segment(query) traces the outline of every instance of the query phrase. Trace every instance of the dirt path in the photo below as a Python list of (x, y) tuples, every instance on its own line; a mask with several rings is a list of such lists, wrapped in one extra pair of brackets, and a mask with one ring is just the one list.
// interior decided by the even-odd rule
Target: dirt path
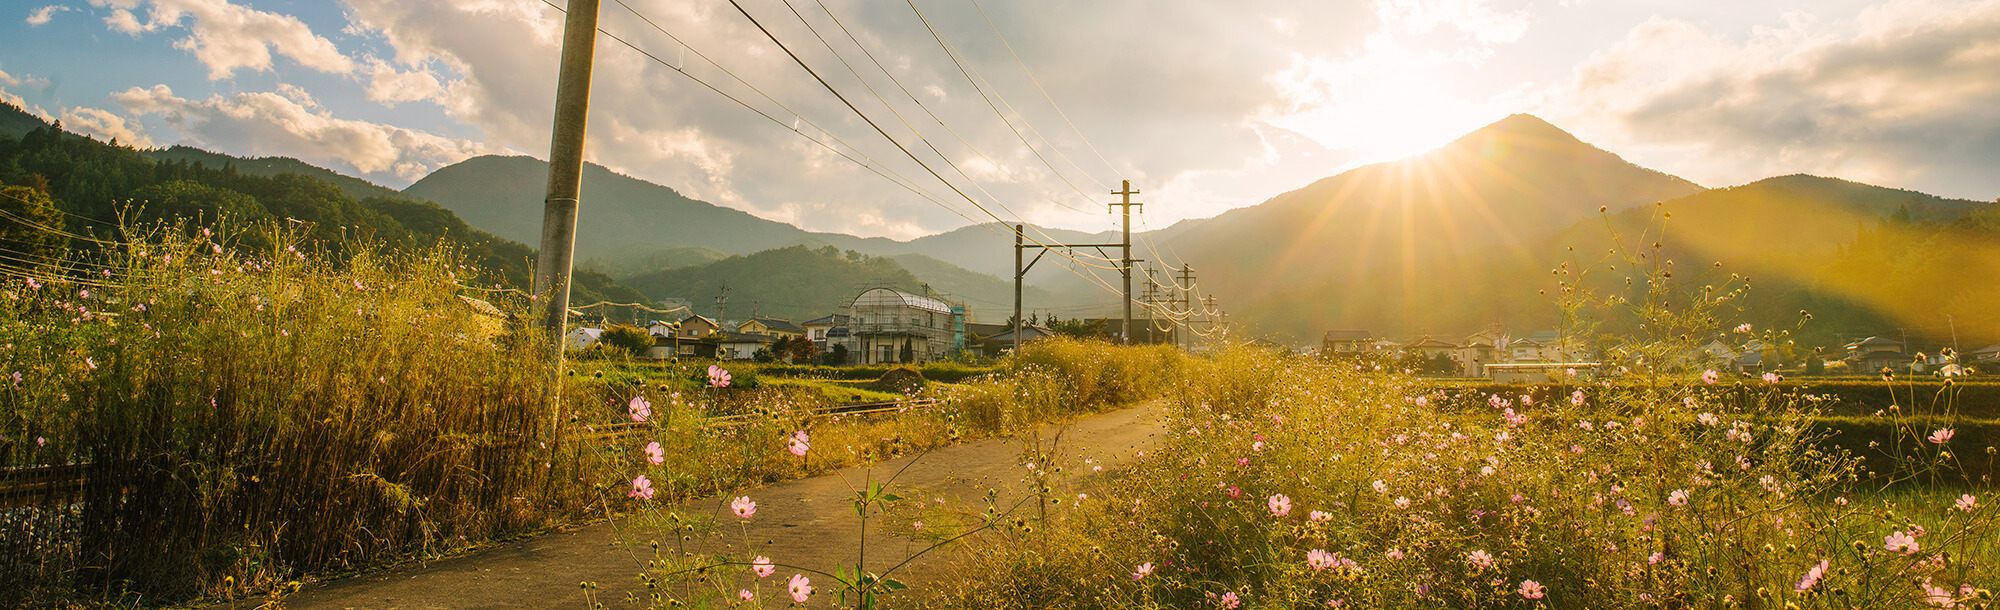
[[(646, 541), (672, 542), (674, 534), (623, 520), (549, 534), (445, 560), (312, 585), (284, 599), (285, 607), (304, 610), (355, 608), (382, 609), (587, 607), (580, 582), (598, 583), (598, 600), (611, 608), (627, 608), (627, 590), (644, 600), (647, 590), (638, 578), (653, 553)], [(819, 477), (791, 481), (740, 493), (758, 501), (757, 513), (739, 530), (724, 498), (699, 499), (679, 507), (685, 513), (717, 516), (726, 535), (712, 545), (744, 544), (782, 564), (831, 572), (835, 564), (853, 566), (858, 558), (861, 523), (850, 506), (850, 485), (863, 486), (870, 476), (882, 481), (908, 466), (893, 490), (917, 503), (944, 497), (952, 506), (982, 508), (987, 490), (996, 491), (1004, 508), (1030, 492), (1019, 437), (983, 440)], [(1060, 448), (1073, 480), (1065, 495), (1086, 492), (1157, 441), (1161, 409), (1155, 403), (1087, 417), (1064, 428)], [(894, 536), (914, 527), (907, 521), (877, 520), (870, 522), (866, 568), (879, 573), (928, 544)], [(917, 587), (950, 575), (952, 564), (968, 550), (926, 555), (893, 575)], [(749, 583), (770, 608), (788, 605), (784, 579), (802, 570), (786, 568), (758, 583)], [(814, 596), (812, 606), (827, 607), (832, 600), (830, 579), (813, 576), (822, 593)], [(1045, 447), (1057, 428), (1041, 430)], [(239, 606), (255, 607), (254, 599)]]

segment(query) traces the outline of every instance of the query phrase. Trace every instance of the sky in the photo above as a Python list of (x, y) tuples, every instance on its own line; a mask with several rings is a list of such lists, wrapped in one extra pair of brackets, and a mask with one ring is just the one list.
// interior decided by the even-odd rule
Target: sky
[[(616, 0), (603, 0), (585, 153), (588, 160), (708, 201), (813, 230), (907, 239), (997, 219), (1089, 231), (1116, 229), (1110, 192), (1129, 180), (1143, 205), (1134, 230), (1156, 229), (1250, 205), (1350, 168), (1422, 152), (1513, 113), (1531, 113), (1638, 164), (1716, 188), (1802, 172), (1982, 201), (2000, 193), (2000, 1), (1482, 0), (1251, 1), (1177, 0), (736, 0)], [(565, 0), (29, 0), (0, 6), (0, 97), (81, 133), (144, 148), (185, 144), (240, 156), (288, 156), (399, 189), (448, 164), (481, 154), (547, 155)]]

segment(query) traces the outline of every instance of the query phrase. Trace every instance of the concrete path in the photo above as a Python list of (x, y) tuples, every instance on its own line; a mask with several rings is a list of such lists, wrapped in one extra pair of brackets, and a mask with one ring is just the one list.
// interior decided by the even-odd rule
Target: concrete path
[[(768, 608), (789, 605), (785, 580), (803, 568), (831, 571), (835, 564), (855, 566), (862, 525), (851, 507), (852, 487), (863, 487), (870, 476), (883, 481), (906, 467), (892, 491), (915, 503), (983, 511), (987, 492), (996, 492), (1003, 509), (1032, 494), (1022, 456), (1027, 444), (1019, 437), (981, 440), (819, 477), (797, 480), (740, 492), (758, 502), (756, 514), (742, 527), (728, 510), (726, 497), (692, 501), (680, 507), (681, 513), (704, 516), (721, 524), (719, 536), (689, 540), (690, 547), (739, 555), (743, 545), (788, 567), (756, 583), (746, 577), (726, 586), (732, 597), (738, 587), (751, 587)], [(647, 541), (660, 540), (662, 555), (677, 555), (674, 532), (640, 524), (647, 519), (635, 517), (549, 534), (448, 559), (311, 585), (281, 601), (287, 609), (363, 609), (587, 608), (580, 582), (597, 582), (597, 600), (610, 608), (636, 607), (625, 600), (629, 590), (644, 604), (648, 591), (638, 578), (654, 554)], [(1103, 476), (1134, 460), (1137, 453), (1152, 449), (1158, 438), (1161, 408), (1155, 403), (1087, 417), (1065, 427), (1049, 427), (1039, 430), (1045, 449), (1062, 433), (1058, 447), (1068, 478), (1063, 494), (1069, 498), (1105, 483)], [(879, 573), (930, 543), (901, 537), (916, 530), (910, 519), (870, 519), (866, 568)], [(950, 576), (952, 564), (977, 548), (977, 543), (923, 556), (892, 575), (918, 589)], [(834, 600), (830, 577), (810, 576), (820, 591), (809, 605), (828, 608)], [(1033, 514), (1034, 502), (1021, 505), (1020, 516)], [(239, 603), (240, 607), (255, 607), (257, 599)]]

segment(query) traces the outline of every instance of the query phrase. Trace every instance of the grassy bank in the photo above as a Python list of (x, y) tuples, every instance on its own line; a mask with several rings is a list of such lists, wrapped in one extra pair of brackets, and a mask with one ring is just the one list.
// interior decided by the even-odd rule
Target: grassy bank
[[(1405, 377), (1236, 352), (1191, 367), (1174, 393), (1167, 446), (1121, 482), (1114, 493), (1069, 504), (1048, 522), (1009, 531), (942, 606), (988, 608), (1095, 607), (1147, 608), (1254, 607), (1465, 608), (1825, 607), (1918, 608), (1982, 603), (2000, 576), (2000, 516), (1991, 478), (1947, 476), (1966, 454), (1986, 452), (1995, 439), (1968, 430), (1933, 443), (1939, 420), (1905, 417), (1874, 420), (1873, 447), (1853, 425), (1838, 436), (1804, 393), (1777, 391), (1745, 403), (1727, 387), (1680, 384), (1648, 391), (1590, 385), (1549, 388), (1537, 395), (1442, 390)], [(1826, 450), (1845, 437), (1863, 442), (1853, 456)]]

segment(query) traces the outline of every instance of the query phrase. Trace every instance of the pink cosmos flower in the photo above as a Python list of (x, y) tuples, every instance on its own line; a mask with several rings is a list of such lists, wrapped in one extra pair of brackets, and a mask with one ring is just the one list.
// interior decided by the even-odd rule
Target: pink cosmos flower
[(1468, 562), (1478, 569), (1484, 569), (1492, 567), (1494, 563), (1494, 557), (1484, 550), (1475, 550), (1468, 555)]
[(1323, 511), (1314, 510), (1309, 513), (1309, 520), (1316, 522), (1323, 522), (1331, 519), (1331, 514)]
[(1668, 499), (1669, 504), (1676, 506), (1684, 506), (1688, 503), (1689, 495), (1688, 490), (1675, 490), (1669, 494)]
[(1977, 507), (1977, 500), (1975, 496), (1970, 494), (1964, 494), (1955, 502), (1955, 508), (1960, 511), (1965, 512), (1971, 512)]
[(1154, 564), (1150, 562), (1146, 562), (1136, 566), (1135, 571), (1131, 576), (1134, 581), (1140, 580), (1150, 575), (1154, 572)]
[(768, 577), (775, 573), (775, 566), (770, 558), (763, 556), (756, 556), (752, 562), (752, 569), (758, 578)]
[(1220, 596), (1220, 603), (1222, 607), (1229, 610), (1233, 610), (1237, 608), (1242, 604), (1236, 592), (1227, 592)]
[(654, 491), (652, 487), (652, 482), (644, 475), (638, 475), (632, 482), (632, 491), (628, 493), (628, 497), (633, 497), (650, 500), (654, 495)]
[(747, 495), (733, 499), (730, 506), (733, 512), (740, 518), (748, 518), (755, 514), (757, 502), (752, 501)]
[(1580, 389), (1572, 393), (1570, 400), (1573, 406), (1582, 406), (1586, 400), (1585, 394)]
[(1264, 441), (1259, 440), (1254, 442), (1251, 447), (1254, 452), (1260, 452), (1264, 449), (1265, 445)]
[(1518, 591), (1525, 599), (1542, 599), (1545, 595), (1545, 589), (1541, 584), (1534, 580), (1524, 580), (1520, 583)]
[(1306, 558), (1308, 566), (1316, 570), (1324, 570), (1333, 567), (1335, 563), (1334, 556), (1323, 549), (1312, 549), (1307, 553)]
[(1818, 583), (1825, 574), (1829, 566), (1829, 561), (1824, 559), (1809, 570), (1795, 586), (1795, 591), (1802, 593), (1810, 589)]
[(1386, 551), (1385, 555), (1390, 559), (1400, 560), (1405, 556), (1403, 551), (1399, 548), (1391, 548)]
[(635, 396), (628, 404), (628, 414), (634, 422), (646, 422), (652, 413), (650, 404), (644, 396)]
[(1905, 555), (1914, 554), (1920, 550), (1920, 545), (1914, 537), (1904, 531), (1896, 531), (1884, 538), (1886, 550), (1898, 552)]
[(1712, 385), (1718, 382), (1720, 378), (1720, 376), (1718, 372), (1712, 369), (1703, 372), (1701, 378), (1704, 383)]
[(731, 374), (726, 370), (716, 365), (710, 365), (707, 371), (710, 387), (725, 388), (729, 386), (732, 378)]
[(796, 456), (805, 456), (809, 449), (810, 443), (808, 434), (805, 431), (801, 430), (793, 433), (787, 440), (787, 447), (789, 452)]
[(1388, 489), (1386, 483), (1381, 480), (1374, 480), (1371, 486), (1378, 493), (1386, 493)]
[(1407, 509), (1410, 505), (1410, 500), (1406, 497), (1399, 496), (1394, 501), (1395, 506), (1400, 509)]
[(664, 451), (662, 446), (657, 441), (648, 443), (644, 450), (647, 455), (647, 461), (654, 465), (661, 465), (664, 461)]
[(1955, 430), (1946, 428), (1934, 431), (1927, 439), (1934, 444), (1942, 444), (1952, 439), (1955, 435)]
[(1778, 382), (1780, 378), (1775, 372), (1767, 372), (1762, 375), (1762, 380), (1769, 384), (1774, 384)]
[(1663, 552), (1657, 552), (1657, 551), (1648, 556), (1648, 565), (1658, 565), (1664, 558)]
[(1277, 517), (1283, 517), (1289, 514), (1291, 510), (1291, 501), (1289, 497), (1281, 494), (1277, 494), (1270, 497), (1267, 502), (1269, 510)]
[(755, 598), (755, 594), (746, 589), (739, 589), (738, 596), (742, 601), (749, 601)]
[(1743, 323), (1735, 328), (1735, 332), (1742, 333), (1748, 333), (1752, 331), (1752, 325), (1749, 323)]
[(796, 574), (788, 580), (788, 586), (790, 594), (794, 601), (798, 603), (802, 603), (806, 602), (815, 589), (810, 585), (810, 579), (802, 574)]

